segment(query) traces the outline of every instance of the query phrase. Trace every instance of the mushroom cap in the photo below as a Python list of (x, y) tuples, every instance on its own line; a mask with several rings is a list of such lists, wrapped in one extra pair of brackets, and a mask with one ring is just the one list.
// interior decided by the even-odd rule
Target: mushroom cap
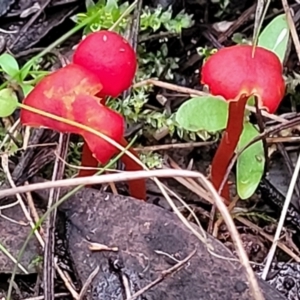
[[(82, 67), (74, 64), (70, 64), (44, 77), (25, 98), (23, 102), (25, 104), (60, 117), (72, 119), (71, 105), (74, 100), (76, 95), (81, 94), (96, 95), (101, 90), (102, 86), (96, 76)], [(47, 127), (62, 132), (72, 132), (74, 127), (28, 111), (24, 109), (21, 109), (20, 117), (22, 124), (35, 127), (40, 126)]]
[[(124, 118), (118, 113), (101, 104), (100, 99), (94, 96), (101, 90), (101, 85), (97, 77), (92, 73), (78, 65), (70, 64), (58, 70), (43, 78), (22, 102), (27, 105), (69, 120), (74, 121), (94, 129), (110, 137), (115, 141), (120, 143), (123, 137), (124, 131)], [(98, 161), (104, 164), (114, 155), (119, 151), (116, 148), (98, 136), (76, 127), (44, 116), (22, 109), (20, 118), (23, 125), (27, 125), (35, 127), (45, 127), (65, 133), (65, 132), (79, 134), (85, 139), (91, 151)]]
[(239, 98), (243, 93), (248, 96), (255, 95), (258, 99), (260, 108), (264, 108), (271, 113), (275, 112), (284, 96), (285, 92), (285, 83), (282, 74), (282, 65), (276, 54), (271, 51), (261, 47), (255, 47), (254, 57), (252, 56), (253, 48), (251, 45), (235, 45), (237, 46), (226, 47), (221, 49), (209, 58), (202, 68), (201, 75), (201, 82), (209, 86), (210, 92), (214, 95), (219, 95), (223, 97), (227, 100), (233, 100)]
[(73, 62), (83, 67), (92, 72), (97, 76), (103, 87), (100, 95), (116, 97), (121, 93), (130, 87), (134, 78), (137, 67), (136, 55), (133, 49), (127, 41), (120, 35), (111, 31), (102, 30), (102, 31), (95, 32), (90, 34), (82, 41), (79, 44), (73, 55)]

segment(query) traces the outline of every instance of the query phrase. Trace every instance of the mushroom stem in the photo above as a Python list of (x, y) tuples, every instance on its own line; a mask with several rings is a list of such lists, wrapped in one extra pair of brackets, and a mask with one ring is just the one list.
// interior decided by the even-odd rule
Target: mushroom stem
[[(98, 162), (96, 158), (92, 155), (92, 153), (87, 144), (86, 141), (84, 141), (83, 146), (81, 158), (81, 167), (97, 168), (98, 166)], [(82, 177), (91, 176), (95, 174), (96, 172), (97, 171), (92, 169), (90, 170), (84, 169), (80, 169), (79, 174), (78, 172), (78, 177)]]
[[(143, 200), (146, 200), (146, 187), (145, 180), (143, 179), (139, 179), (137, 180), (133, 180), (128, 182), (130, 195), (135, 198)], [(143, 168), (130, 158), (128, 155), (124, 154), (125, 155), (122, 155), (120, 159), (124, 164), (126, 172), (127, 171), (134, 171), (143, 170)], [(124, 148), (126, 148), (128, 144), (128, 143), (125, 138), (123, 138), (120, 143)], [(130, 152), (135, 156), (138, 157), (138, 154), (132, 147), (127, 150)]]
[[(130, 195), (135, 198), (143, 200), (146, 200), (146, 187), (144, 178), (138, 180), (128, 181)], [(84, 142), (82, 153), (81, 166), (95, 168), (98, 166), (98, 162), (93, 155), (86, 142)], [(126, 171), (134, 171), (143, 170), (143, 168), (134, 161), (128, 156), (125, 154), (121, 156), (121, 160), (124, 164)], [(87, 170), (81, 169), (79, 172), (78, 177), (82, 177), (91, 176), (95, 174), (97, 170)], [(124, 137), (119, 144), (126, 148), (128, 144)], [(133, 149), (132, 147), (128, 149), (134, 156), (138, 157), (138, 154)]]
[[(225, 175), (230, 162), (233, 156), (237, 146), (241, 134), (243, 129), (245, 107), (249, 96), (244, 95), (240, 95), (238, 98), (229, 102), (229, 109), (227, 125), (226, 129), (222, 138), (220, 144), (214, 157), (212, 162), (211, 173), (212, 182), (215, 188), (219, 190), (220, 186)], [(222, 196), (227, 200), (229, 200), (229, 187), (227, 182), (222, 190), (220, 191)]]

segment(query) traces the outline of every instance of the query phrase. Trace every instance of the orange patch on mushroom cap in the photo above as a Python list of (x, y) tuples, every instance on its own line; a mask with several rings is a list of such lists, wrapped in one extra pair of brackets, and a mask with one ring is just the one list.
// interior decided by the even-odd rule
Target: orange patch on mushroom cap
[[(23, 101), (24, 104), (49, 113), (72, 120), (72, 103), (78, 94), (84, 94), (95, 95), (101, 90), (102, 86), (99, 82), (98, 78), (88, 71), (81, 67), (73, 64), (70, 64), (48, 75), (41, 80)], [(74, 132), (74, 127), (39, 115), (23, 109), (22, 108), (20, 116), (22, 124), (36, 127), (41, 126), (64, 132)]]

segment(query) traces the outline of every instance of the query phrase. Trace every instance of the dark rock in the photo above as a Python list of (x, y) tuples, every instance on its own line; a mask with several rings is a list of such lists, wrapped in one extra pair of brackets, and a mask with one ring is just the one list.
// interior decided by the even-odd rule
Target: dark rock
[[(69, 223), (68, 229), (69, 249), (81, 282), (85, 283), (91, 273), (99, 266), (100, 270), (91, 285), (88, 294), (88, 299), (125, 299), (125, 293), (122, 276), (126, 276), (129, 282), (131, 293), (134, 293), (159, 277), (163, 271), (174, 265), (176, 261), (172, 259), (181, 260), (188, 256), (195, 248), (197, 251), (193, 258), (180, 270), (143, 294), (143, 299), (187, 299), (192, 300), (207, 299), (248, 299), (252, 299), (250, 294), (246, 277), (242, 266), (237, 262), (233, 262), (226, 259), (234, 257), (225, 246), (209, 236), (207, 242), (213, 246), (215, 253), (225, 258), (220, 259), (208, 252), (207, 246), (198, 240), (181, 222), (174, 214), (153, 205), (127, 197), (104, 194), (92, 189), (84, 189), (71, 197), (61, 208), (66, 212)], [(258, 280), (267, 300), (284, 299), (264, 281)], [(111, 247), (115, 246), (119, 247), (119, 252), (103, 251), (90, 251), (88, 247), (89, 242), (99, 243)], [(116, 269), (114, 265), (117, 261), (120, 266)]]

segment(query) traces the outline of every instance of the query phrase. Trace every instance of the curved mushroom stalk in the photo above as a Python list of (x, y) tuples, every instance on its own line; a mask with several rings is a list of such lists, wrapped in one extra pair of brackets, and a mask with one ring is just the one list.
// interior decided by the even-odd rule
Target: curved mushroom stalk
[[(216, 152), (212, 162), (211, 173), (212, 182), (217, 190), (219, 190), (225, 175), (238, 143), (241, 134), (243, 129), (245, 107), (248, 99), (248, 97), (243, 94), (240, 98), (234, 101), (230, 101), (229, 106), (228, 119), (227, 126), (222, 138), (219, 146)], [(227, 182), (222, 189), (221, 194), (225, 199), (229, 199), (229, 187)]]
[[(146, 200), (146, 185), (145, 180), (144, 180), (138, 179), (140, 180), (133, 180), (128, 182), (129, 189), (130, 195), (138, 199)], [(126, 172), (127, 171), (137, 171), (142, 170), (141, 166), (139, 165), (128, 156), (126, 154), (122, 155), (121, 160), (124, 164)], [(125, 139), (124, 137), (121, 141), (121, 144), (124, 148), (127, 147), (128, 143)], [(138, 158), (138, 154), (134, 150), (132, 147), (127, 150), (130, 152), (136, 157)]]
[[(253, 47), (249, 45), (238, 45), (230, 47), (223, 48), (209, 58), (202, 68), (202, 83), (208, 85), (212, 94), (222, 96), (229, 101), (229, 112), (228, 116), (227, 127), (212, 163), (212, 181), (218, 190), (226, 172), (227, 168), (236, 148), (243, 126), (244, 112), (247, 99), (251, 96), (257, 96), (259, 103), (259, 107), (267, 110), (271, 113), (275, 112), (284, 96), (285, 90), (285, 84), (282, 75), (282, 66), (280, 61), (276, 54), (266, 49), (260, 47), (256, 47), (253, 56)], [(227, 184), (222, 194), (227, 199), (229, 199), (229, 190)]]
[[(145, 180), (141, 179), (139, 180), (133, 180), (128, 182), (129, 191), (131, 196), (137, 199), (146, 200), (146, 187)], [(81, 167), (97, 168), (99, 163), (93, 154), (86, 142), (84, 142), (83, 146), (81, 162)], [(123, 163), (126, 171), (135, 171), (142, 170), (142, 167), (129, 157), (125, 154), (123, 154), (120, 159)], [(96, 171), (92, 169), (89, 170), (85, 169), (81, 169), (79, 172), (78, 177), (92, 176), (95, 175)], [(125, 148), (128, 146), (128, 142), (123, 137), (119, 144)], [(128, 151), (138, 158), (138, 155), (131, 146)]]
[[(81, 168), (78, 173), (78, 177), (83, 177), (92, 176), (96, 173), (95, 168), (97, 168), (99, 164), (98, 160), (94, 157), (86, 142), (84, 140), (81, 156)], [(85, 168), (91, 168), (89, 169), (83, 169)]]

